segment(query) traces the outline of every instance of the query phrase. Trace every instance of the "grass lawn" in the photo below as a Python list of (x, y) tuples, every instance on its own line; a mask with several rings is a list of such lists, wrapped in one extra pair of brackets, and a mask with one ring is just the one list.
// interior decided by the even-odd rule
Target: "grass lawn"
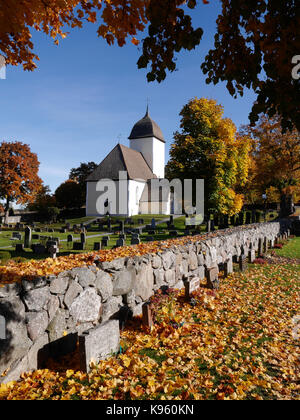
[(297, 238), (291, 239), (289, 240), (287, 244), (281, 249), (276, 249), (276, 255), (284, 257), (293, 258), (300, 258), (300, 237), (295, 237)]

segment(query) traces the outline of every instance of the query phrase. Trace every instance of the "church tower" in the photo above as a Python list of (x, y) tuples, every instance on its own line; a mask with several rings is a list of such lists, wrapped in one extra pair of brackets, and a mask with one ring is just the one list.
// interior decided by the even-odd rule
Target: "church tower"
[(132, 130), (129, 138), (130, 142), (130, 148), (141, 153), (149, 166), (154, 175), (156, 175), (160, 179), (165, 179), (165, 141), (161, 130), (157, 123), (150, 118), (148, 106), (147, 111), (143, 119), (136, 123)]

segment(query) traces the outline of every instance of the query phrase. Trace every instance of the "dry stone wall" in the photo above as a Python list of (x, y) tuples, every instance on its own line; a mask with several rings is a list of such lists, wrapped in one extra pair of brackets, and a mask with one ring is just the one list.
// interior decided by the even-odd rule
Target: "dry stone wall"
[[(195, 236), (187, 245), (173, 246), (156, 254), (117, 259), (111, 262), (97, 262), (92, 266), (72, 269), (55, 276), (37, 278), (33, 281), (24, 280), (19, 284), (13, 284), (0, 288), (0, 313), (6, 322), (6, 339), (0, 339), (0, 374), (8, 369), (8, 374), (0, 379), (4, 382), (17, 379), (21, 372), (37, 369), (46, 353), (72, 346), (68, 337), (88, 336), (90, 331), (104, 324), (104, 331), (110, 331), (106, 324), (118, 317), (124, 308), (128, 308), (134, 316), (142, 313), (142, 306), (160, 287), (166, 285), (172, 288), (183, 288), (185, 279), (194, 276), (203, 278), (208, 270), (226, 263), (231, 263), (233, 258), (252, 253), (263, 243), (272, 243), (284, 229), (279, 222), (274, 222), (220, 231), (199, 240)], [(118, 336), (108, 342), (114, 342), (114, 350), (117, 350)], [(111, 334), (118, 334), (114, 325)], [(105, 348), (101, 350), (102, 358), (105, 353)], [(112, 347), (107, 349), (107, 354), (111, 353)], [(91, 335), (90, 342), (95, 341)]]

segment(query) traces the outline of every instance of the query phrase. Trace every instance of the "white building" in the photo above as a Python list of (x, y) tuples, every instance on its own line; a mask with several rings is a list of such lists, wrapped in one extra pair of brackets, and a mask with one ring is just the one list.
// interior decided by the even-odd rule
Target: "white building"
[[(130, 148), (120, 144), (115, 147), (87, 179), (87, 199), (86, 212), (87, 216), (97, 216), (106, 214), (122, 216), (131, 216), (141, 214), (170, 214), (170, 193), (163, 189), (152, 195), (151, 186), (151, 180), (162, 180), (165, 176), (165, 141), (160, 127), (150, 118), (148, 108), (145, 117), (135, 124), (129, 137), (130, 143)], [(114, 188), (112, 185), (108, 180), (114, 181)], [(99, 206), (99, 203), (103, 203), (105, 199), (105, 205)], [(106, 193), (109, 187), (110, 193), (104, 194), (104, 190)], [(122, 174), (122, 179), (120, 182), (120, 174)]]

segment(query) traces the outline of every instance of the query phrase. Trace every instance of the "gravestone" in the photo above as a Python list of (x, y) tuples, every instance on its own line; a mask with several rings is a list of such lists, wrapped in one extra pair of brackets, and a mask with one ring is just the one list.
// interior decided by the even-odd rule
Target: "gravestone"
[(43, 245), (39, 244), (35, 244), (33, 245), (32, 246), (33, 252), (38, 255), (45, 254), (46, 252), (46, 247)]
[(68, 235), (67, 240), (68, 244), (69, 243), (73, 242), (73, 235)]
[(144, 219), (138, 219), (138, 224), (140, 225), (144, 225)]
[(0, 316), (0, 340), (5, 340), (6, 338), (6, 322), (5, 318), (1, 315)]
[(49, 253), (51, 258), (55, 259), (57, 258), (57, 254), (59, 251), (58, 247), (56, 246), (52, 246), (48, 249), (48, 253)]
[(250, 249), (248, 253), (248, 259), (249, 263), (253, 263), (256, 258), (256, 256), (255, 249)]
[(185, 296), (186, 300), (189, 300), (192, 292), (193, 292), (199, 289), (200, 287), (200, 279), (197, 277), (193, 277), (195, 278), (188, 279), (185, 283)]
[(80, 242), (73, 242), (73, 250), (75, 250), (79, 251), (84, 250), (84, 243)]
[(239, 268), (241, 272), (243, 272), (247, 270), (248, 266), (246, 255), (241, 255), (239, 258)]
[(101, 243), (99, 242), (95, 242), (94, 245), (94, 251), (100, 251), (101, 249)]
[(81, 233), (80, 236), (81, 243), (85, 244), (86, 242), (86, 234), (85, 233)]
[(31, 228), (27, 227), (26, 226), (25, 231), (24, 248), (30, 248), (32, 239), (32, 233)]
[(126, 235), (122, 233), (122, 234), (119, 235), (119, 239), (123, 239), (126, 240)]
[(262, 257), (264, 256), (263, 245), (263, 239), (261, 238), (259, 238), (258, 245), (258, 257)]
[(214, 268), (207, 269), (206, 272), (207, 281), (207, 285), (209, 289), (218, 290), (219, 288), (219, 280), (218, 275), (219, 271), (218, 267), (212, 267)]
[(124, 221), (121, 221), (119, 225), (119, 229), (122, 233), (123, 235), (124, 233), (125, 225)]
[(125, 243), (124, 239), (118, 239), (116, 242), (116, 247), (123, 247)]
[(225, 260), (224, 267), (224, 276), (227, 277), (232, 273), (233, 273), (233, 262), (232, 258), (229, 258), (226, 262)]
[(24, 251), (24, 245), (22, 244), (16, 244), (16, 245), (15, 249), (16, 253), (23, 253)]
[(141, 242), (141, 240), (137, 237), (133, 237), (131, 240), (131, 245), (139, 245)]
[(143, 324), (143, 325), (149, 327), (150, 329), (153, 325), (152, 311), (151, 310), (150, 302), (145, 302), (142, 307), (142, 311), (143, 317), (142, 316)]
[(148, 236), (147, 239), (147, 241), (152, 242), (155, 240), (153, 236)]
[(151, 221), (151, 229), (155, 229), (156, 227), (156, 221), (154, 217)]
[(109, 243), (109, 240), (107, 239), (102, 239), (101, 243), (102, 247), (103, 248), (108, 247)]
[(32, 236), (33, 241), (34, 240), (39, 240), (40, 239), (40, 235), (34, 234)]

